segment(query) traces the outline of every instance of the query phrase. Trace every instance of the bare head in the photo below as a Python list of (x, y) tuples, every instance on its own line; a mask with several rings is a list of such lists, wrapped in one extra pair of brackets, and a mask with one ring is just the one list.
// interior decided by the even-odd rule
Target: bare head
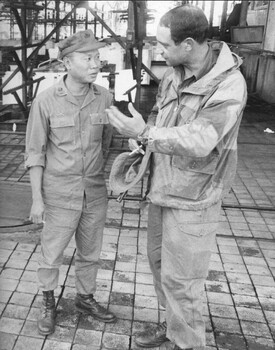
[(162, 55), (166, 61), (167, 65), (174, 66), (187, 63), (196, 53), (199, 47), (206, 45), (208, 32), (208, 21), (203, 11), (197, 7), (189, 4), (174, 8), (164, 14), (160, 20), (157, 31), (157, 40), (162, 51)]

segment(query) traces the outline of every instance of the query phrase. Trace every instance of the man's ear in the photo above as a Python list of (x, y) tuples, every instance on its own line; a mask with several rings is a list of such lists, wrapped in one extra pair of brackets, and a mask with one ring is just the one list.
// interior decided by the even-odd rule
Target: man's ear
[(189, 37), (187, 38), (181, 43), (184, 44), (186, 52), (187, 51), (192, 51), (192, 50), (194, 46), (194, 39)]
[(70, 68), (70, 62), (69, 58), (65, 56), (63, 59), (63, 62), (67, 70), (71, 69)]

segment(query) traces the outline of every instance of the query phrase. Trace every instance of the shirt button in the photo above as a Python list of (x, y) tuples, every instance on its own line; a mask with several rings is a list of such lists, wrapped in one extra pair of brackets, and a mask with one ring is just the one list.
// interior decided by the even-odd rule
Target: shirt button
[(83, 155), (84, 159), (86, 156), (86, 152), (84, 152)]

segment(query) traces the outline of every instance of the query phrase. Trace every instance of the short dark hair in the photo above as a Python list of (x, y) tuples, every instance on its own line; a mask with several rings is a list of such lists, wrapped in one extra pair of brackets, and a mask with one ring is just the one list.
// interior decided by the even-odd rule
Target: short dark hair
[(171, 32), (171, 37), (175, 44), (179, 44), (187, 38), (189, 37), (192, 38), (201, 44), (207, 39), (209, 28), (207, 19), (203, 11), (199, 7), (188, 4), (184, 4), (186, 5), (176, 7), (172, 9), (162, 16), (160, 20), (160, 26), (169, 27)]

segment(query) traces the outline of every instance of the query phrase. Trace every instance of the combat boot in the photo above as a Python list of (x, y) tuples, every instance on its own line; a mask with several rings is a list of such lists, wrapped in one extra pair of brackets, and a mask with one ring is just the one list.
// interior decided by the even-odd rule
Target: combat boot
[(153, 329), (149, 329), (144, 331), (137, 334), (135, 338), (135, 342), (139, 347), (148, 348), (157, 347), (166, 342), (169, 340), (166, 336), (167, 326), (165, 320), (164, 322), (159, 324), (155, 327)]
[(117, 319), (115, 315), (109, 311), (99, 304), (98, 304), (96, 300), (94, 299), (93, 294), (86, 295), (80, 294), (78, 293), (75, 298), (75, 305), (77, 310), (82, 313), (90, 315), (96, 319), (103, 322), (108, 323), (115, 322)]
[(55, 329), (55, 321), (56, 313), (55, 306), (54, 291), (50, 290), (52, 291), (43, 291), (43, 298), (41, 307), (40, 312), (37, 323), (39, 333), (42, 335), (48, 335), (53, 333)]

